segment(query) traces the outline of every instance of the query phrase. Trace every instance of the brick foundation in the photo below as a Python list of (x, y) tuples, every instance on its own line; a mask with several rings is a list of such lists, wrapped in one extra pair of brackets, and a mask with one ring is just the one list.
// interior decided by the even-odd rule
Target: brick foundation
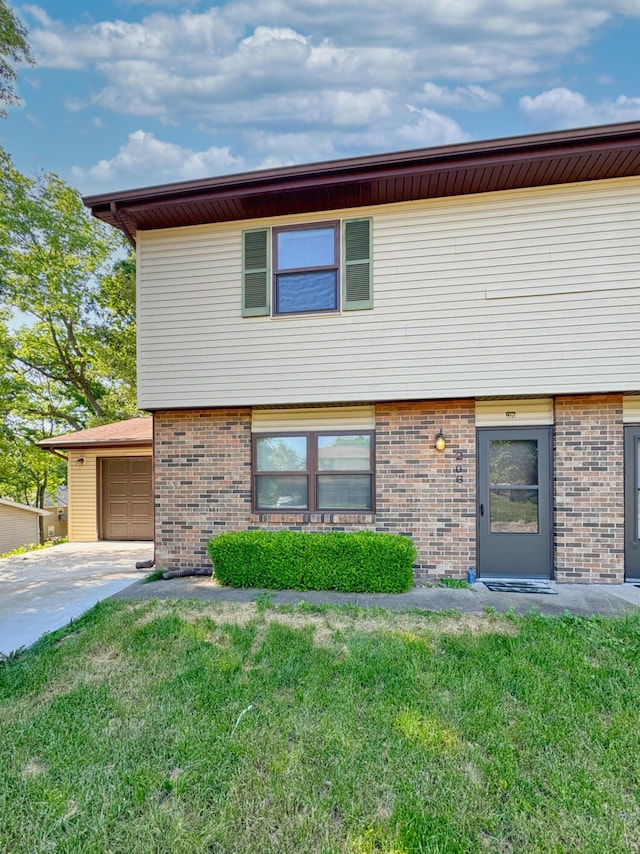
[[(476, 566), (476, 470), (475, 401), (463, 400), (377, 404), (376, 409), (376, 514), (312, 513), (251, 513), (251, 409), (160, 411), (154, 414), (154, 453), (156, 508), (156, 563), (165, 569), (210, 567), (205, 545), (210, 538), (225, 530), (290, 528), (312, 531), (366, 529), (411, 535), (419, 553), (414, 571), (416, 584), (442, 577), (465, 578), (468, 566)], [(555, 511), (555, 576), (558, 581), (623, 581), (623, 440), (621, 395), (560, 396), (555, 402), (554, 457)], [(448, 441), (444, 453), (434, 449), (434, 436), (441, 429)]]

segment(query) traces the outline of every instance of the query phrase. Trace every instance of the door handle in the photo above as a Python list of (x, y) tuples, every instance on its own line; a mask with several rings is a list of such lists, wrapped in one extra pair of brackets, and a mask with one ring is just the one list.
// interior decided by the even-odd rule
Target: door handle
[(482, 502), (480, 505), (480, 515), (483, 516), (484, 516), (484, 506)]

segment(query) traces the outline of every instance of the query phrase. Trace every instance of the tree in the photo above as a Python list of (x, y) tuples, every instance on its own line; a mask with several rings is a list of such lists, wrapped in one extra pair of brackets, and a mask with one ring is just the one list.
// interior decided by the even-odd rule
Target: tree
[[(43, 507), (46, 492), (53, 494), (66, 479), (66, 466), (63, 460), (39, 449), (35, 443), (40, 439), (51, 434), (52, 424), (45, 419), (38, 420), (22, 414), (24, 386), (20, 376), (11, 370), (11, 348), (7, 322), (10, 313), (6, 310), (0, 310), (0, 496), (9, 498), (21, 503)], [(42, 541), (44, 531), (43, 520), (40, 516), (40, 536)]]
[[(66, 463), (60, 458), (37, 447), (35, 443), (47, 433), (46, 424), (15, 419), (8, 419), (0, 423), (0, 495), (24, 504), (28, 504), (43, 508), (46, 494), (54, 496), (59, 486), (66, 482)], [(40, 541), (44, 539), (44, 519), (40, 516)]]
[(25, 178), (14, 166), (9, 156), (0, 148), (0, 297), (5, 307), (0, 310), (0, 494), (41, 507), (46, 489), (51, 493), (61, 483), (61, 461), (34, 446), (38, 439), (135, 415), (135, 262), (122, 236), (88, 214), (77, 192), (52, 173)]
[(8, 352), (9, 370), (16, 388), (14, 395), (24, 416), (40, 418), (74, 429), (115, 420), (135, 413), (135, 313), (134, 264), (121, 235), (90, 216), (76, 191), (51, 172), (32, 178), (23, 176), (14, 166), (9, 156), (0, 149), (0, 298), (19, 316), (29, 321), (13, 333), (5, 330), (4, 350)]
[[(4, 0), (0, 0), (0, 104), (12, 105), (20, 102), (15, 90), (14, 85), (18, 76), (15, 66), (23, 62), (33, 64), (33, 60), (27, 40), (27, 32), (21, 23), (9, 8)], [(6, 110), (0, 105), (0, 117), (6, 117)]]

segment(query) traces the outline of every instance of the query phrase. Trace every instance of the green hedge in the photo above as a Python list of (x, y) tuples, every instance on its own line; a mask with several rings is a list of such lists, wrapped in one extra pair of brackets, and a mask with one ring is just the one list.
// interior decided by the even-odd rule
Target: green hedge
[(272, 589), (335, 590), (347, 592), (382, 592), (395, 593), (407, 591), (413, 584), (412, 566), (417, 553), (409, 537), (375, 532), (340, 532), (312, 533), (285, 530), (276, 532), (258, 530), (251, 531), (222, 533), (208, 542), (208, 552), (213, 562), (215, 578), (225, 585), (244, 588), (255, 587)]

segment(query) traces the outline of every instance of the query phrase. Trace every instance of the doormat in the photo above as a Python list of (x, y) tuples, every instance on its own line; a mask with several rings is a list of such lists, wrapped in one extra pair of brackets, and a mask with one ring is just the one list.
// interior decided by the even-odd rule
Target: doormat
[(507, 580), (487, 580), (483, 582), (488, 589), (493, 592), (522, 593), (539, 593), (544, 594), (557, 595), (557, 591), (553, 589), (548, 581)]

